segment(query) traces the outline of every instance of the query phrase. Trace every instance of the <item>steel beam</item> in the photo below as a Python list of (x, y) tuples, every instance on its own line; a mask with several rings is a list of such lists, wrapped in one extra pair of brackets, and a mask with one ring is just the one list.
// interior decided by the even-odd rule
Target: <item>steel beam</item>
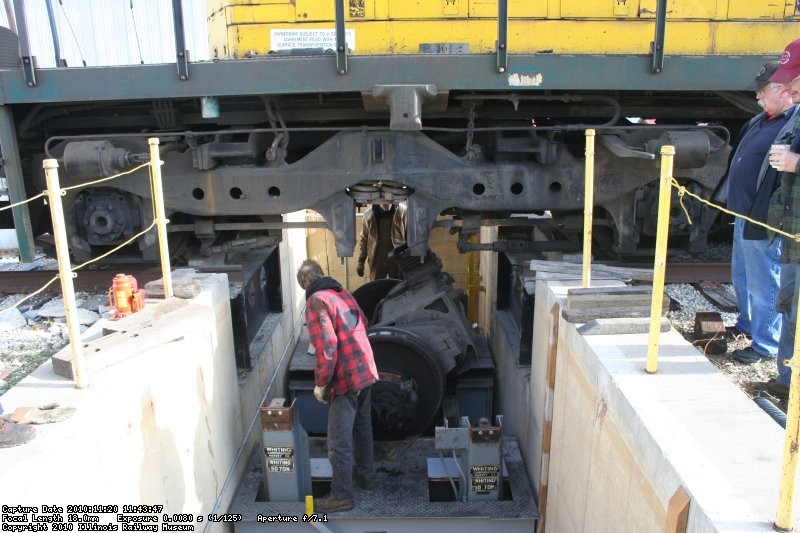
[(31, 55), (30, 48), (30, 43), (28, 34), (27, 21), (25, 13), (24, 0), (14, 0), (14, 12), (16, 20), (16, 25), (18, 29), (19, 45), (20, 56), (22, 64), (22, 73), (24, 80), (24, 86), (33, 88), (37, 86), (35, 67), (35, 57)]
[(658, 0), (655, 23), (655, 35), (654, 40), (651, 44), (652, 60), (651, 72), (655, 74), (660, 74), (664, 67), (664, 49), (665, 39), (666, 17), (667, 14), (666, 9), (667, 0)]
[(182, 0), (173, 0), (172, 4), (173, 8), (173, 21), (175, 34), (176, 56), (178, 79), (185, 82), (189, 79), (188, 62), (188, 51), (185, 46), (185, 36), (182, 5)]
[[(0, 106), (0, 150), (2, 151), (3, 163), (9, 191), (10, 203), (23, 202), (27, 197), (12, 112), (7, 106)], [(35, 258), (35, 249), (33, 232), (28, 205), (24, 204), (11, 208), (17, 236), (21, 262), (32, 262)]]
[(182, 82), (175, 76), (172, 64), (36, 70), (40, 85), (31, 91), (26, 73), (21, 70), (0, 70), (0, 104), (35, 103), (98, 102), (144, 99), (195, 98), (207, 96), (231, 96), (331, 92), (371, 92), (374, 85), (435, 85), (438, 91), (506, 91), (525, 92), (549, 90), (617, 90), (622, 87), (631, 91), (731, 91), (746, 90), (755, 73), (768, 58), (761, 56), (669, 56), (664, 59), (670, 67), (669, 75), (651, 76), (652, 59), (651, 55), (601, 56), (582, 56), (547, 54), (513, 56), (513, 68), (498, 76), (495, 67), (496, 58), (490, 55), (464, 54), (462, 55), (350, 56), (348, 76), (342, 76), (330, 69), (330, 57), (274, 57), (212, 62), (192, 62), (192, 79)]

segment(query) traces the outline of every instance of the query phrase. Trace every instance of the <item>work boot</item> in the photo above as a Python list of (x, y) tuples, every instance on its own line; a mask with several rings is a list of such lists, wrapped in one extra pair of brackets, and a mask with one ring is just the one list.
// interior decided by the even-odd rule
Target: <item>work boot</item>
[(373, 477), (360, 474), (356, 474), (355, 478), (358, 485), (363, 489), (368, 491), (373, 489), (375, 485), (375, 482)]
[(765, 384), (765, 389), (772, 394), (780, 399), (787, 399), (789, 394), (789, 388), (785, 386), (780, 383), (775, 379), (771, 379)]
[(19, 446), (26, 443), (34, 438), (35, 434), (35, 428), (26, 425), (22, 425), (0, 418), (0, 448)]
[(765, 356), (759, 353), (751, 347), (747, 347), (747, 348), (735, 350), (732, 355), (733, 359), (743, 364), (752, 364), (764, 360), (770, 359), (770, 356)]
[(349, 510), (353, 508), (353, 498), (338, 500), (334, 499), (332, 495), (329, 495), (325, 497), (314, 501), (314, 511), (318, 513), (337, 512)]

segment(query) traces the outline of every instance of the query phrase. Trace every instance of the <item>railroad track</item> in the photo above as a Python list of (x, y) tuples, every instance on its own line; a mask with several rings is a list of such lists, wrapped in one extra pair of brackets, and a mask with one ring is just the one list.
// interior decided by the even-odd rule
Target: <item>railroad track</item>
[[(689, 284), (701, 282), (731, 283), (731, 266), (729, 262), (668, 262), (666, 267), (665, 278), (665, 283), (687, 283)], [(653, 269), (653, 263), (606, 262), (603, 264), (628, 268)]]
[[(150, 281), (162, 278), (160, 266), (126, 265), (117, 265), (112, 268), (87, 270), (80, 271), (73, 280), (75, 291), (100, 293), (107, 291), (111, 286), (112, 280), (117, 273), (133, 275), (141, 286)], [(730, 263), (705, 263), (680, 262), (676, 263), (668, 263), (666, 271), (666, 283), (692, 283), (705, 282), (730, 283)], [(58, 273), (54, 270), (35, 270), (31, 271), (0, 271), (0, 294), (24, 294), (33, 292), (39, 289)], [(226, 272), (232, 281), (243, 281), (242, 267), (236, 265), (226, 265), (222, 266), (198, 267), (199, 272)], [(652, 264), (619, 262), (603, 262), (609, 266), (643, 269), (652, 269)], [(61, 292), (60, 283), (54, 283), (45, 290), (49, 292)]]
[[(105, 292), (110, 288), (115, 274), (122, 273), (134, 276), (141, 287), (146, 283), (162, 277), (161, 266), (131, 265), (117, 265), (112, 268), (85, 270), (79, 271), (73, 279), (74, 289), (81, 292), (92, 292), (101, 293)], [(0, 294), (22, 294), (31, 293), (39, 289), (58, 274), (58, 270), (34, 270), (30, 271), (0, 271)], [(193, 267), (200, 272), (227, 273), (230, 281), (242, 282), (244, 278), (242, 267), (238, 265), (220, 265), (208, 267)], [(46, 292), (61, 292), (60, 283), (56, 282), (47, 287)]]

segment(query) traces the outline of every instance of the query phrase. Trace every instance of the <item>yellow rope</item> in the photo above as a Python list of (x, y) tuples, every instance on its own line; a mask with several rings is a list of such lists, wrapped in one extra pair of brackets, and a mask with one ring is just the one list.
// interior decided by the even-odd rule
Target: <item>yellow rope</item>
[[(150, 166), (150, 163), (148, 162), (129, 170), (115, 175), (76, 185), (61, 188), (61, 194), (64, 195), (66, 191), (78, 188), (86, 187), (92, 185), (114, 179), (130, 174), (139, 170), (145, 166)], [(30, 202), (47, 195), (46, 191), (45, 191), (25, 200), (6, 206), (0, 207), (0, 211), (2, 211), (16, 207)]]
[(8, 307), (1, 310), (0, 311), (1, 312), (16, 308), (21, 304), (42, 292), (53, 283), (61, 277), (57, 275), (50, 279), (46, 284), (36, 291), (26, 296), (18, 301), (14, 304)]
[(42, 192), (32, 197), (22, 201), (2, 207), (0, 207), (0, 211), (2, 211), (16, 207), (27, 203), (42, 197), (46, 196), (47, 192)]
[(92, 185), (100, 183), (121, 177), (135, 172), (146, 166), (150, 166), (149, 162), (142, 164), (127, 171), (119, 173), (115, 175), (80, 184), (61, 188), (62, 192), (78, 188), (86, 187)]
[[(147, 162), (121, 173), (89, 182), (79, 184), (68, 187), (61, 188), (61, 194), (64, 195), (67, 190), (85, 187), (110, 180), (133, 173), (146, 166), (148, 167), (151, 196), (152, 217), (153, 221), (148, 227), (107, 252), (72, 268), (73, 277), (76, 275), (75, 272), (110, 255), (128, 245), (154, 228), (157, 222), (156, 215), (157, 212), (154, 199), (152, 162)], [(56, 275), (43, 286), (39, 289), (21, 299), (10, 307), (0, 310), (0, 312), (17, 307), (24, 302), (42, 292), (61, 277)], [(27, 199), (23, 201), (0, 208), (0, 212), (32, 201), (42, 197), (46, 196), (47, 192), (42, 192), (33, 197)]]
[(738, 214), (702, 198), (688, 190), (683, 186), (679, 184), (675, 178), (672, 178), (672, 185), (678, 189), (678, 193), (680, 204), (683, 209), (689, 223), (692, 223), (686, 207), (683, 202), (684, 195), (688, 195), (696, 200), (713, 208), (728, 214), (745, 220), (775, 233), (792, 239), (796, 242), (800, 242), (800, 233), (795, 234), (791, 234), (780, 229), (772, 227), (765, 223), (755, 220), (743, 215)]
[(152, 229), (156, 224), (154, 220), (147, 228), (140, 232), (134, 235), (124, 242), (114, 248), (103, 254), (95, 258), (89, 260), (71, 269), (74, 272), (82, 268), (87, 265), (91, 264), (100, 260), (108, 256), (131, 243), (138, 238), (142, 236)]

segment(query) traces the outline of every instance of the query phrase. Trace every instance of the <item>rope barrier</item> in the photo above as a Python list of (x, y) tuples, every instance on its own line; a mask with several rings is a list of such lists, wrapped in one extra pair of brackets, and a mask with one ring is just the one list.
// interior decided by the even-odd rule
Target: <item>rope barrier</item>
[(784, 236), (792, 239), (796, 242), (800, 242), (800, 233), (794, 234), (786, 232), (781, 229), (772, 227), (767, 224), (729, 210), (721, 206), (703, 198), (690, 191), (684, 186), (679, 184), (673, 176), (672, 184), (678, 191), (679, 202), (687, 218), (688, 223), (692, 225), (692, 221), (684, 202), (684, 196), (687, 195), (708, 206), (735, 217), (743, 219), (746, 221), (761, 227), (776, 234)]
[(62, 192), (79, 188), (86, 187), (92, 185), (119, 178), (120, 177), (131, 174), (137, 171), (146, 166), (150, 166), (150, 162), (147, 162), (128, 170), (114, 175), (88, 182), (76, 185), (61, 188)]
[(11, 204), (7, 206), (0, 207), (0, 211), (11, 209), (18, 206), (23, 205), (30, 202), (42, 197), (46, 196), (46, 192), (42, 192), (32, 197), (22, 201)]
[[(107, 181), (131, 174), (145, 167), (149, 170), (148, 176), (150, 184), (152, 215), (153, 222), (148, 227), (132, 236), (125, 241), (99, 256), (93, 258), (85, 262), (71, 268), (72, 276), (76, 276), (77, 271), (87, 266), (97, 262), (109, 256), (132, 243), (137, 239), (143, 236), (157, 226), (157, 211), (153, 191), (153, 181), (152, 166), (149, 161), (126, 171), (111, 176), (67, 187), (61, 188), (62, 195), (68, 190), (78, 189)], [(37, 290), (27, 295), (15, 303), (0, 310), (2, 312), (19, 307), (23, 303), (44, 291), (51, 285), (60, 279), (60, 275), (56, 275)], [(35, 200), (47, 196), (47, 192), (45, 191), (23, 201), (0, 208), (0, 211), (13, 208)]]
[[(149, 162), (137, 166), (129, 170), (110, 176), (96, 180), (71, 186), (61, 188), (62, 194), (69, 190), (86, 187), (121, 177), (135, 172), (147, 166), (151, 166)], [(46, 192), (41, 192), (41, 193), (22, 201), (11, 204), (7, 206), (0, 207), (0, 212), (6, 210), (28, 203), (40, 198), (48, 196)], [(151, 193), (152, 191), (152, 184), (151, 186)]]

